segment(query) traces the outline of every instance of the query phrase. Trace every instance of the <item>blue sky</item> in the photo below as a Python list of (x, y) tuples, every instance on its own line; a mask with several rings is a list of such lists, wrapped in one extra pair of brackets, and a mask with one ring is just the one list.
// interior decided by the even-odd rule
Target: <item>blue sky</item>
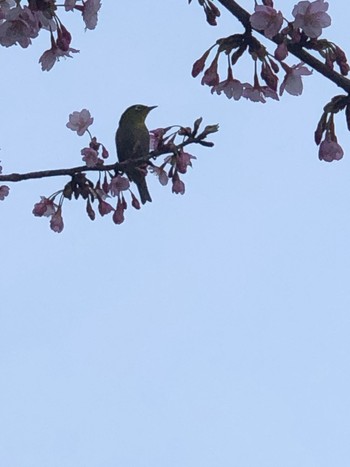
[[(245, 101), (231, 102), (223, 96), (214, 96), (190, 75), (192, 64), (216, 39), (240, 30), (235, 20), (223, 11), (217, 28), (209, 27), (198, 4), (175, 0), (146, 2), (136, 0), (130, 5), (104, 1), (97, 29), (85, 33), (79, 15), (61, 13), (61, 19), (73, 34), (73, 44), (81, 53), (56, 65), (50, 73), (43, 73), (36, 62), (50, 39), (44, 34), (28, 49), (13, 48), (1, 50), (2, 67), (7, 73), (1, 99), (1, 160), (5, 172), (19, 172), (80, 165), (80, 150), (88, 141), (65, 128), (70, 112), (88, 107), (95, 119), (92, 131), (109, 149), (114, 158), (114, 134), (121, 112), (131, 104), (159, 105), (148, 117), (149, 128), (179, 124), (188, 125), (201, 115), (206, 123), (220, 123), (213, 149), (193, 147), (194, 167), (185, 177), (186, 195), (174, 195), (150, 177), (149, 185), (153, 200), (138, 212), (128, 209), (126, 223), (116, 227), (109, 217), (90, 222), (81, 201), (64, 204), (65, 230), (59, 235), (49, 230), (47, 220), (35, 218), (30, 211), (41, 195), (48, 195), (61, 188), (66, 179), (31, 181), (11, 186), (10, 197), (1, 203), (2, 229), (2, 264), (0, 328), (0, 462), (7, 467), (129, 467), (220, 467), (324, 467), (346, 465), (350, 456), (349, 354), (350, 184), (350, 143), (343, 116), (337, 118), (337, 134), (346, 154), (341, 162), (331, 164), (319, 162), (312, 136), (324, 105), (340, 90), (315, 74), (305, 78), (303, 96), (260, 105)], [(323, 34), (347, 50), (347, 24), (350, 8), (345, 2), (329, 2), (333, 25)], [(236, 70), (242, 81), (252, 80), (253, 66), (246, 60)], [(275, 2), (287, 15), (295, 2)], [(246, 0), (241, 4), (252, 11), (253, 2)]]

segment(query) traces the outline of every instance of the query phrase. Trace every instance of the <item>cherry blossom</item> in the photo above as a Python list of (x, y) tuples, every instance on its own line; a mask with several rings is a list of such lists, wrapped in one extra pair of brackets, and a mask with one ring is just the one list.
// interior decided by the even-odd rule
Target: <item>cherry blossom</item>
[(149, 131), (150, 135), (150, 151), (152, 151), (157, 150), (162, 143), (164, 134), (165, 134), (168, 129), (166, 128), (159, 128)]
[(91, 220), (95, 220), (96, 215), (95, 212), (92, 207), (90, 200), (88, 198), (86, 206), (86, 211), (88, 215), (88, 216)]
[(253, 28), (260, 31), (260, 30), (264, 31), (264, 35), (268, 38), (272, 39), (280, 30), (283, 22), (283, 17), (282, 13), (269, 6), (259, 5), (255, 5), (255, 11), (250, 18), (250, 22)]
[(198, 74), (202, 72), (205, 66), (206, 59), (207, 59), (211, 50), (211, 48), (210, 48), (193, 64), (192, 71), (192, 76), (194, 77), (198, 76)]
[(37, 37), (40, 29), (38, 21), (30, 9), (27, 7), (16, 6), (18, 7), (10, 9), (6, 15), (6, 20), (0, 26), (0, 45), (7, 47), (17, 44), (26, 49), (31, 43), (31, 38)]
[(76, 131), (79, 136), (81, 136), (87, 131), (89, 126), (93, 123), (93, 118), (90, 113), (88, 109), (82, 109), (80, 112), (76, 111), (69, 115), (69, 122), (65, 126), (73, 131)]
[(282, 43), (278, 45), (274, 53), (274, 56), (277, 60), (282, 61), (288, 56), (288, 51), (287, 44), (284, 42), (282, 42)]
[(90, 147), (86, 147), (81, 150), (81, 155), (83, 155), (83, 160), (86, 164), (87, 167), (95, 167), (99, 164), (103, 163), (103, 162), (98, 156), (98, 152)]
[(188, 166), (192, 166), (191, 159), (196, 159), (196, 157), (182, 150), (177, 154), (176, 161), (176, 168), (181, 174), (185, 174), (187, 172), (187, 168)]
[(119, 196), (119, 194), (123, 191), (128, 190), (130, 187), (130, 183), (127, 177), (122, 176), (120, 175), (116, 175), (118, 176), (112, 178), (110, 183), (109, 186), (109, 190), (108, 190), (112, 196)]
[(34, 216), (41, 217), (43, 216), (48, 217), (52, 216), (56, 211), (57, 207), (53, 201), (53, 200), (47, 198), (43, 196), (42, 196), (40, 202), (35, 204), (32, 212)]
[(322, 160), (329, 162), (342, 159), (342, 158), (344, 154), (343, 150), (339, 144), (335, 141), (331, 139), (330, 135), (326, 135), (325, 139), (321, 142), (319, 149), (319, 159)]
[(119, 199), (118, 198), (117, 206), (115, 211), (113, 215), (113, 220), (115, 224), (119, 224), (123, 223), (125, 219), (124, 216), (125, 204)]
[(172, 192), (176, 194), (182, 194), (182, 196), (185, 192), (185, 186), (184, 182), (180, 179), (177, 173), (173, 175), (172, 182)]
[(295, 29), (300, 28), (305, 34), (311, 38), (318, 38), (322, 33), (322, 29), (331, 25), (331, 18), (326, 12), (328, 9), (328, 3), (323, 0), (316, 0), (312, 2), (308, 1), (300, 1), (293, 9), (292, 13), (295, 18), (294, 24), (293, 25)]
[(101, 6), (101, 0), (86, 0), (84, 3), (83, 9), (82, 13), (84, 22), (85, 22), (86, 28), (91, 30), (95, 28), (97, 24), (98, 18), (98, 12)]
[(261, 86), (257, 84), (253, 86), (248, 83), (243, 84), (244, 87), (242, 96), (254, 102), (259, 102), (266, 103), (266, 98), (271, 98), (275, 100), (279, 100), (277, 93), (274, 90), (267, 86)]
[(63, 50), (57, 46), (56, 41), (52, 38), (51, 44), (52, 44), (51, 49), (46, 50), (42, 55), (39, 60), (39, 62), (43, 71), (49, 71), (59, 59), (63, 57), (67, 57), (71, 58), (70, 53), (78, 53), (78, 50), (71, 48), (66, 49), (68, 50)]
[(240, 81), (233, 78), (232, 68), (228, 66), (228, 72), (227, 79), (213, 86), (211, 90), (212, 93), (216, 92), (219, 96), (223, 90), (228, 99), (233, 98), (235, 100), (239, 100), (243, 93), (243, 85)]
[(169, 178), (166, 172), (163, 167), (158, 167), (154, 165), (150, 167), (150, 171), (153, 173), (158, 177), (159, 181), (162, 186), (166, 186), (168, 184)]
[(139, 210), (141, 207), (140, 203), (139, 201), (133, 193), (131, 193), (132, 199), (132, 205), (135, 209)]
[(5, 185), (1, 185), (0, 188), (0, 199), (1, 201), (5, 199), (9, 194), (10, 189), (9, 187)]
[(64, 225), (62, 215), (61, 205), (57, 210), (52, 216), (50, 222), (50, 229), (57, 233), (61, 233), (63, 231)]
[(203, 85), (214, 86), (218, 84), (219, 82), (219, 76), (217, 70), (217, 57), (213, 60), (212, 64), (209, 67), (205, 72), (202, 78), (201, 83)]
[(98, 208), (100, 215), (103, 216), (109, 214), (113, 209), (113, 208), (110, 204), (105, 201), (101, 199), (99, 201)]
[(284, 90), (290, 94), (294, 96), (298, 96), (302, 94), (303, 89), (302, 76), (305, 75), (311, 75), (312, 71), (305, 67), (303, 62), (300, 63), (291, 67), (290, 67), (283, 63), (283, 67), (286, 72), (284, 79), (280, 87), (280, 95), (282, 96)]

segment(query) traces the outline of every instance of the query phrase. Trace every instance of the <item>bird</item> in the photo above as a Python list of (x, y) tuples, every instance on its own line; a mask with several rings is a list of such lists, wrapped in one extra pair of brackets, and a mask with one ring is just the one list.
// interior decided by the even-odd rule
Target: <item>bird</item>
[[(126, 109), (121, 116), (115, 137), (117, 153), (119, 162), (140, 158), (149, 154), (150, 146), (150, 135), (145, 123), (145, 119), (151, 110), (158, 106), (149, 106), (137, 104)], [(134, 182), (138, 189), (142, 204), (152, 201), (146, 182), (146, 175), (141, 168), (136, 167), (131, 169), (127, 169), (126, 174), (130, 180)]]

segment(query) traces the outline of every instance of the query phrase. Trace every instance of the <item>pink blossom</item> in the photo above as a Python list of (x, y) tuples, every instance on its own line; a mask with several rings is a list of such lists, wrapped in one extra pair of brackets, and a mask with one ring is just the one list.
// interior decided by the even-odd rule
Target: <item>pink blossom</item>
[(278, 45), (274, 53), (274, 56), (277, 60), (282, 61), (286, 58), (288, 54), (288, 50), (287, 46), (285, 42), (282, 42), (282, 43)]
[(150, 168), (150, 172), (154, 173), (158, 178), (161, 185), (166, 186), (168, 182), (168, 176), (166, 172), (163, 167), (151, 166)]
[(105, 160), (106, 159), (109, 157), (109, 153), (107, 149), (106, 149), (104, 145), (102, 145), (102, 156)]
[(61, 233), (64, 227), (63, 218), (62, 219), (61, 205), (57, 210), (52, 216), (50, 222), (50, 229), (57, 233)]
[(219, 76), (217, 70), (217, 57), (216, 57), (211, 64), (209, 68), (207, 68), (202, 78), (201, 83), (203, 85), (214, 86), (218, 84), (219, 82)]
[(97, 151), (89, 147), (88, 147), (81, 149), (81, 155), (83, 155), (83, 156), (82, 160), (85, 162), (87, 167), (95, 167), (103, 162), (98, 156), (98, 155)]
[(73, 131), (76, 131), (79, 136), (82, 136), (88, 128), (93, 122), (94, 119), (91, 116), (90, 112), (86, 109), (82, 109), (80, 112), (76, 111), (69, 115), (69, 122), (65, 126)]
[(41, 217), (43, 216), (48, 217), (52, 216), (56, 211), (57, 207), (53, 201), (53, 200), (47, 198), (42, 196), (40, 202), (35, 204), (32, 212), (34, 216)]
[(7, 47), (9, 47), (18, 43), (21, 47), (26, 48), (31, 44), (31, 38), (37, 38), (40, 28), (36, 18), (28, 7), (22, 7), (18, 6), (15, 8), (10, 9), (6, 15), (6, 19), (0, 26), (0, 45)]
[(322, 160), (329, 162), (342, 159), (342, 158), (344, 154), (343, 150), (339, 144), (335, 141), (331, 140), (330, 136), (328, 134), (325, 139), (321, 142), (319, 149), (319, 159)]
[(100, 215), (103, 216), (109, 214), (113, 209), (113, 208), (110, 204), (106, 202), (101, 199), (99, 201), (98, 208)]
[(9, 194), (10, 189), (9, 187), (5, 185), (1, 185), (0, 188), (0, 199), (1, 201), (5, 199)]
[(167, 130), (166, 128), (158, 128), (153, 130), (152, 130), (148, 133), (150, 133), (150, 151), (154, 151), (154, 150), (158, 149), (161, 144), (163, 140), (163, 137)]
[(192, 72), (192, 76), (194, 77), (198, 76), (198, 74), (202, 72), (204, 68), (206, 60), (208, 57), (211, 50), (211, 48), (210, 48), (193, 64)]
[(72, 38), (71, 35), (67, 29), (61, 24), (58, 29), (58, 36), (56, 42), (57, 47), (62, 51), (65, 52), (69, 50), (70, 43)]
[(294, 66), (290, 67), (284, 64), (284, 68), (286, 72), (284, 79), (280, 87), (280, 95), (283, 95), (284, 90), (293, 96), (297, 96), (302, 94), (303, 89), (302, 76), (305, 75), (311, 75), (312, 71), (305, 67), (302, 62)]
[(91, 30), (96, 28), (98, 17), (98, 12), (101, 6), (101, 0), (86, 0), (84, 3), (83, 12), (82, 12), (84, 23), (85, 21), (86, 28)]
[(87, 202), (86, 209), (88, 216), (91, 220), (95, 220), (95, 216), (96, 216), (95, 212), (92, 207), (90, 200), (88, 198)]
[(185, 192), (185, 185), (183, 181), (181, 180), (180, 179), (178, 175), (177, 174), (173, 176), (172, 181), (172, 192), (176, 194), (182, 194), (182, 196)]
[(111, 181), (109, 185), (109, 190), (108, 190), (111, 194), (113, 196), (119, 196), (119, 194), (123, 191), (128, 190), (130, 187), (130, 183), (127, 177), (121, 176), (122, 175), (117, 175), (111, 179)]
[(181, 151), (177, 154), (176, 159), (176, 167), (177, 169), (181, 174), (185, 174), (187, 172), (187, 168), (188, 166), (192, 166), (191, 159), (196, 159), (196, 157), (189, 154), (189, 153), (182, 151)]
[(227, 79), (213, 86), (211, 90), (211, 94), (212, 93), (216, 92), (219, 96), (223, 90), (227, 98), (231, 99), (233, 97), (235, 101), (240, 99), (243, 93), (243, 85), (240, 81), (233, 78), (232, 70), (229, 66), (228, 71)]
[(56, 31), (57, 29), (57, 25), (53, 18), (48, 11), (42, 11), (38, 10), (36, 11), (32, 11), (32, 12), (35, 17), (37, 22), (40, 26), (42, 28), (49, 31)]
[(312, 2), (308, 1), (300, 1), (293, 9), (292, 13), (295, 18), (293, 26), (296, 29), (301, 28), (304, 33), (311, 38), (318, 38), (322, 33), (322, 29), (331, 25), (331, 19), (329, 15), (325, 13), (328, 9), (328, 2), (324, 2), (324, 0), (316, 0)]
[(42, 55), (39, 60), (39, 62), (43, 71), (49, 71), (59, 59), (63, 57), (67, 57), (71, 58), (70, 53), (78, 53), (79, 50), (71, 48), (65, 51), (61, 49), (53, 42), (51, 49), (46, 50)]
[(274, 90), (267, 86), (261, 86), (257, 84), (257, 83), (253, 86), (248, 83), (244, 83), (243, 97), (244, 97), (254, 102), (259, 102), (266, 103), (266, 99), (264, 98), (271, 98), (275, 100), (279, 100), (277, 93)]
[(132, 205), (135, 209), (139, 210), (141, 207), (140, 203), (139, 201), (133, 193), (131, 193), (132, 199)]
[(114, 223), (119, 224), (123, 223), (124, 221), (124, 214), (125, 206), (123, 202), (119, 199), (118, 200), (118, 201), (116, 209), (113, 215), (113, 219)]
[(269, 6), (255, 5), (255, 12), (251, 15), (250, 20), (251, 26), (255, 29), (264, 31), (264, 35), (268, 38), (272, 39), (280, 30), (283, 22), (283, 17), (282, 13)]

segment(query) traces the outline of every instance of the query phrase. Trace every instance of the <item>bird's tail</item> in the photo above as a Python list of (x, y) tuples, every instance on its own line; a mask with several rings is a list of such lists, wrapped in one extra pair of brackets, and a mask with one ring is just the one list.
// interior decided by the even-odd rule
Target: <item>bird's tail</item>
[(136, 185), (138, 189), (142, 204), (145, 204), (147, 201), (152, 202), (152, 201), (148, 188), (145, 175), (139, 170), (135, 169), (132, 173), (131, 178), (132, 180)]

